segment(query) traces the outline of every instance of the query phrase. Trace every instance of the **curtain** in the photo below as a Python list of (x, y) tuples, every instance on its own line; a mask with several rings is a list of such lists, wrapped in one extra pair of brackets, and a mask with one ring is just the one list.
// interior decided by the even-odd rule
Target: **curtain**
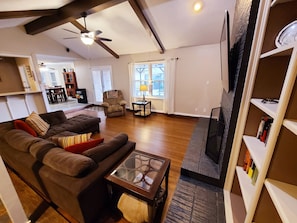
[(175, 90), (175, 80), (176, 64), (177, 58), (173, 58), (166, 60), (165, 87), (165, 91), (164, 108), (164, 112), (168, 114), (173, 114), (174, 112), (174, 108)]
[(129, 88), (130, 93), (129, 102), (129, 108), (133, 101), (134, 91), (133, 93), (134, 89), (134, 67), (135, 63), (131, 62), (133, 63), (129, 63), (128, 65), (129, 71), (129, 81), (130, 87), (129, 85), (130, 90)]

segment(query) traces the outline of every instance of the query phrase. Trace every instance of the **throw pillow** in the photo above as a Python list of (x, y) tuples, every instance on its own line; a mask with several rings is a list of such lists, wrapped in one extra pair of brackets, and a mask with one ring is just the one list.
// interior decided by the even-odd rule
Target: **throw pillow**
[(50, 125), (41, 118), (37, 113), (33, 112), (26, 118), (25, 122), (29, 125), (36, 131), (38, 135), (43, 136), (46, 134), (50, 126)]
[(90, 138), (92, 133), (84, 133), (86, 134), (81, 134), (77, 135), (64, 137), (60, 137), (57, 139), (58, 143), (58, 145), (65, 149), (67, 147), (71, 146), (75, 144), (79, 144), (80, 143), (89, 141)]
[(101, 138), (99, 139), (90, 139), (89, 141), (76, 144), (66, 147), (65, 150), (70, 152), (80, 154), (87, 150), (96, 146), (100, 144), (101, 143), (103, 143), (104, 139), (105, 138)]
[(21, 120), (16, 120), (15, 119), (14, 124), (15, 129), (18, 129), (23, 130), (35, 137), (37, 137), (37, 134), (33, 128), (31, 127), (25, 122)]

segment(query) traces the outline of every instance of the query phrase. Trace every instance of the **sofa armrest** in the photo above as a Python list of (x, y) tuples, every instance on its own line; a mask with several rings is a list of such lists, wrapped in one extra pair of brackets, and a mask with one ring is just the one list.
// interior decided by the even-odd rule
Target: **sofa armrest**
[(104, 107), (109, 107), (109, 103), (107, 102), (103, 102), (102, 105)]
[(97, 167), (97, 164), (90, 158), (79, 154), (75, 154), (70, 152), (68, 152), (63, 149), (59, 147), (53, 147), (45, 145), (41, 147), (36, 147), (30, 151), (31, 155), (44, 164), (50, 167), (56, 171), (72, 177), (79, 177), (83, 176), (89, 172)]
[(128, 103), (124, 100), (121, 100), (119, 103), (121, 106), (126, 105)]
[(128, 139), (128, 138), (127, 134), (123, 133), (120, 133), (111, 140), (109, 142), (100, 144), (97, 146), (93, 148), (86, 150), (81, 154), (91, 158), (97, 163), (101, 161), (113, 153), (127, 143)]
[(62, 110), (58, 110), (60, 111), (56, 111), (47, 113), (39, 114), (40, 117), (45, 121), (51, 125), (55, 125), (63, 123), (67, 120), (67, 118), (65, 114)]

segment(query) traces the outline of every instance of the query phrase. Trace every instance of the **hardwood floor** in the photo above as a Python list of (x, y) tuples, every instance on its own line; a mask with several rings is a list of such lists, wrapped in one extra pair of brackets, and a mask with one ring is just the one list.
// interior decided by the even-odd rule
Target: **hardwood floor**
[[(171, 159), (171, 165), (169, 177), (169, 192), (162, 218), (163, 223), (180, 175), (180, 170), (185, 153), (193, 131), (198, 121), (198, 118), (175, 116), (170, 116), (162, 114), (152, 113), (148, 118), (134, 117), (132, 112), (127, 111), (126, 116), (111, 118), (106, 118), (102, 110), (94, 111), (87, 109), (77, 111), (68, 113), (67, 112), (67, 117), (71, 117), (80, 114), (84, 114), (101, 117), (100, 129), (100, 133), (93, 137), (103, 137), (107, 141), (116, 135), (122, 132), (127, 133), (129, 137), (129, 140), (136, 142), (136, 149), (161, 156)], [(46, 223), (49, 222), (67, 222), (54, 211), (50, 208), (38, 219), (38, 222)], [(24, 185), (20, 185), (16, 184), (16, 189), (22, 202), (26, 213), (30, 213), (28, 208), (24, 207), (30, 203), (27, 198), (22, 198), (25, 196), (22, 193)], [(107, 216), (99, 222), (114, 222), (112, 218)], [(11, 173), (13, 182), (16, 182), (15, 176)], [(126, 221), (122, 218), (119, 222), (126, 223)]]

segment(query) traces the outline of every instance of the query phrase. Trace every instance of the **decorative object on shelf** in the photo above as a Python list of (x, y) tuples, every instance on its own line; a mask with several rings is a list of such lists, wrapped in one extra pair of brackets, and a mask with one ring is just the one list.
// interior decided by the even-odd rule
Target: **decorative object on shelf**
[(278, 103), (278, 99), (268, 98), (266, 98), (261, 101), (261, 102), (265, 104), (277, 104)]
[(278, 34), (276, 38), (275, 43), (277, 47), (281, 47), (282, 46), (291, 44), (297, 40), (297, 20), (295, 20), (284, 27)]
[(145, 98), (145, 92), (149, 90), (148, 89), (147, 85), (140, 85), (140, 91), (144, 92), (143, 93), (143, 101), (145, 102), (146, 101)]

